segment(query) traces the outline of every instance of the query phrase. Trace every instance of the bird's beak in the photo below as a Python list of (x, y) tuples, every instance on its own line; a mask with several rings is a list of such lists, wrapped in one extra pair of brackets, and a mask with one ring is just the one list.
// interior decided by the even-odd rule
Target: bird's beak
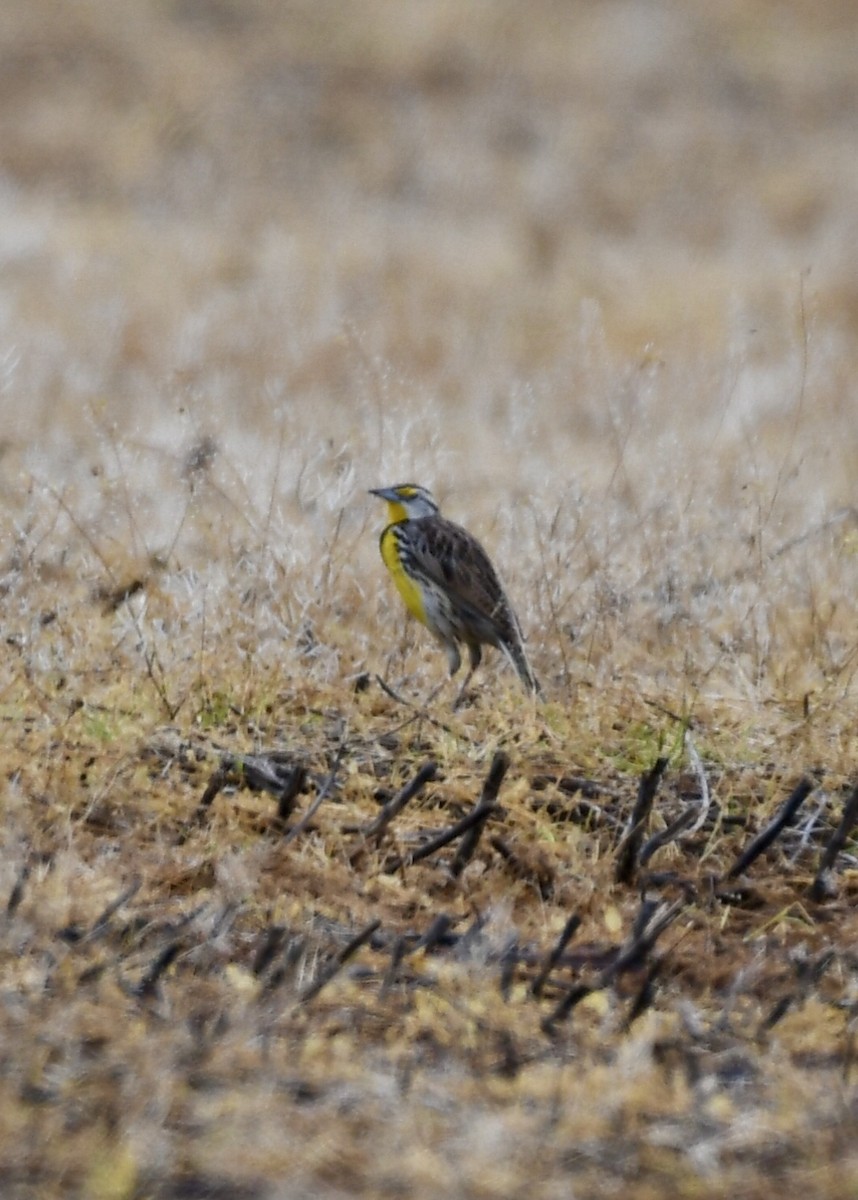
[(390, 503), (395, 503), (399, 502), (399, 498), (393, 486), (384, 488), (369, 489), (369, 494), (376, 496)]

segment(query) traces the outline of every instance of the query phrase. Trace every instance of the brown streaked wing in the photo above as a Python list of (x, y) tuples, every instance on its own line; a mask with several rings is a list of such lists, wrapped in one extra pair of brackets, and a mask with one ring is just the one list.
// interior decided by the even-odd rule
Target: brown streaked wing
[(414, 530), (412, 549), (415, 559), (428, 576), (442, 587), (467, 620), (477, 619), (494, 627), (495, 636), (507, 641), (517, 633), (516, 621), (495, 570), (486, 552), (477, 540), (462, 527), (443, 518), (431, 518), (411, 523), (422, 528)]

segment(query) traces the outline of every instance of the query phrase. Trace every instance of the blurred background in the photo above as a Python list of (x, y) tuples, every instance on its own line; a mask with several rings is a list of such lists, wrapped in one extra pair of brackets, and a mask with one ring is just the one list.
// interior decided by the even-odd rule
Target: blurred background
[[(582, 394), (588, 352), (645, 372), (678, 358), (728, 373), (731, 359), (778, 371), (799, 351), (801, 278), (819, 355), (852, 354), (858, 333), (858, 12), (850, 1), (706, 4), (673, 0), (545, 0), (460, 4), (438, 0), (343, 3), (252, 0), (7, 0), (0, 15), (0, 255), (2, 259), (2, 345), (8, 438), (50, 429), (58, 400), (149, 408), (190, 397), (227, 411), (272, 404), (268, 390), (347, 406), (371, 382), (396, 403), (428, 386), (445, 401), (513, 402), (522, 381), (562, 388), (571, 411), (591, 420), (609, 397)], [(788, 403), (785, 382), (763, 372), (753, 391), (759, 405)]]
[[(551, 538), (562, 540), (564, 503), (571, 547), (583, 523), (633, 521), (632, 544), (671, 500), (679, 507), (664, 524), (664, 543), (691, 539), (705, 524), (778, 530), (778, 548), (852, 505), (858, 434), (855, 359), (858, 342), (858, 11), (852, 1), (558, 0), (459, 2), (448, 0), (303, 0), (6, 0), (0, 11), (0, 487), (10, 531), (42, 524), (42, 546), (53, 536), (37, 502), (60, 496), (59, 527), (110, 530), (153, 560), (202, 561), (231, 526), (317, 545), (341, 509), (359, 537), (375, 520), (362, 489), (412, 476), (434, 488), (456, 515), (502, 546), (505, 520), (523, 546), (519, 501), (536, 504)], [(590, 560), (613, 557), (609, 535)]]

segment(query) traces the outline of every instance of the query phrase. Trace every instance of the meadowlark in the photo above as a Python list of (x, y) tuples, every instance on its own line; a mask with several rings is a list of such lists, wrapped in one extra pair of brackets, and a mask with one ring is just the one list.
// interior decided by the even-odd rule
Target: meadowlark
[(453, 708), (457, 708), (482, 658), (482, 644), (501, 649), (529, 691), (541, 690), (526, 656), (520, 625), (487, 553), (475, 537), (464, 528), (442, 517), (438, 505), (426, 488), (411, 483), (370, 490), (372, 494), (388, 502), (388, 523), (380, 535), (380, 553), (409, 612), (425, 625), (446, 650), (451, 678), (455, 676), (461, 665), (460, 643), (469, 649), (470, 666)]

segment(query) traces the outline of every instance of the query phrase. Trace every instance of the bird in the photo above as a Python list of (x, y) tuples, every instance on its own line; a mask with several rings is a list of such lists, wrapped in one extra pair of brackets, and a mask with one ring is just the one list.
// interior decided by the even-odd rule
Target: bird
[(460, 644), (469, 652), (469, 669), (452, 708), (458, 708), (482, 659), (482, 645), (491, 645), (502, 651), (530, 693), (540, 693), (540, 686), (529, 664), (518, 620), (488, 554), (476, 538), (463, 527), (441, 516), (439, 506), (428, 489), (412, 482), (370, 489), (370, 494), (387, 502), (387, 523), (379, 538), (381, 556), (409, 612), (422, 623), (445, 649), (452, 679), (461, 667)]

